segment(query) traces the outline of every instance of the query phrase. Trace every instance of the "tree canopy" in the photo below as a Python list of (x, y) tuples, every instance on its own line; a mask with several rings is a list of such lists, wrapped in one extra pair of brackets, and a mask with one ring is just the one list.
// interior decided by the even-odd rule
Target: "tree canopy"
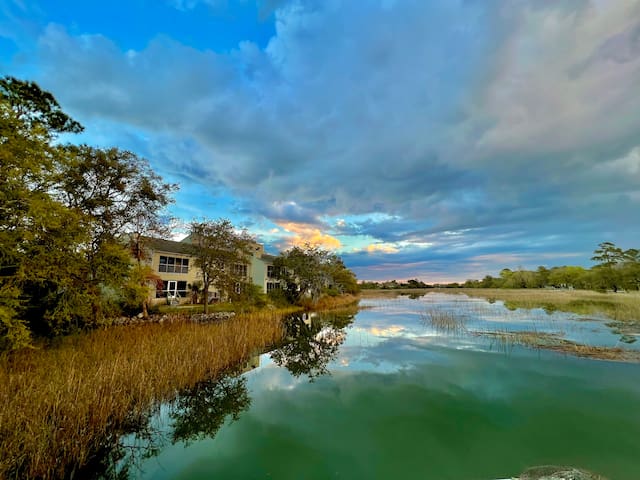
[(358, 287), (355, 275), (344, 264), (340, 257), (314, 245), (307, 244), (302, 246), (294, 246), (280, 254), (274, 262), (278, 276), (284, 282), (284, 288), (291, 300), (298, 301), (307, 295), (313, 302), (317, 301), (323, 292), (332, 293), (357, 293)]

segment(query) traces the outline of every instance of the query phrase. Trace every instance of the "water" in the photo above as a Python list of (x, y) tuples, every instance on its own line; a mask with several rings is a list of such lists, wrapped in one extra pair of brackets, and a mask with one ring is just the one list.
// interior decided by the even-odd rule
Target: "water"
[[(593, 345), (620, 346), (616, 336), (599, 321), (578, 321), (575, 315), (534, 311), (509, 311), (501, 305), (458, 296), (429, 295), (416, 299), (405, 298), (364, 300), (356, 317), (340, 316), (293, 322), (288, 329), (292, 342), (283, 348), (257, 357), (242, 375), (204, 383), (182, 395), (173, 408), (166, 406), (150, 421), (150, 436), (145, 440), (129, 437), (123, 441), (137, 463), (130, 468), (130, 478), (167, 479), (447, 479), (464, 480), (509, 478), (531, 466), (550, 464), (570, 465), (598, 472), (611, 480), (640, 479), (640, 365), (580, 358), (565, 354), (501, 343), (482, 333), (497, 330), (546, 332)], [(455, 312), (463, 321), (463, 329), (442, 329), (425, 320), (425, 312)], [(153, 446), (155, 450), (131, 448), (139, 445)]]

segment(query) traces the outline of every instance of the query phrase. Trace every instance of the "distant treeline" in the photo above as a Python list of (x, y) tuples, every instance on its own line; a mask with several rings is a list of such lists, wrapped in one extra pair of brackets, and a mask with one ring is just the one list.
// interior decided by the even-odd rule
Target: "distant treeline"
[(597, 264), (589, 269), (578, 266), (563, 266), (548, 268), (541, 266), (534, 270), (517, 269), (513, 270), (506, 268), (501, 271), (499, 277), (488, 275), (480, 280), (470, 279), (463, 283), (434, 284), (429, 285), (422, 281), (414, 279), (402, 283), (395, 280), (386, 282), (362, 282), (359, 286), (363, 289), (443, 288), (569, 288), (616, 292), (622, 290), (635, 291), (640, 290), (640, 250), (636, 249), (623, 250), (610, 242), (603, 242), (596, 249), (592, 258)]

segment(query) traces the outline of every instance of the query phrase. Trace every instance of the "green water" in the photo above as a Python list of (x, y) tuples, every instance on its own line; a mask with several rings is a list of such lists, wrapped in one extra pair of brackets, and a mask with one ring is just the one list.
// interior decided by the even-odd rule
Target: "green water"
[(438, 332), (421, 320), (426, 303), (476, 312), (475, 323), (498, 322), (524, 325), (535, 320), (538, 329), (571, 328), (571, 336), (608, 342), (606, 327), (557, 314), (536, 319), (522, 312), (510, 312), (500, 305), (490, 306), (491, 316), (475, 301), (441, 297), (425, 299), (372, 300), (353, 318), (316, 318), (309, 326), (299, 321), (289, 332), (294, 341), (286, 348), (260, 356), (260, 366), (239, 377), (204, 385), (172, 409), (166, 408), (152, 421), (158, 433), (157, 451), (130, 470), (130, 478), (177, 479), (414, 479), (506, 479), (534, 465), (561, 464), (592, 470), (612, 480), (640, 479), (640, 365), (591, 360), (517, 347), (504, 349), (478, 336)]

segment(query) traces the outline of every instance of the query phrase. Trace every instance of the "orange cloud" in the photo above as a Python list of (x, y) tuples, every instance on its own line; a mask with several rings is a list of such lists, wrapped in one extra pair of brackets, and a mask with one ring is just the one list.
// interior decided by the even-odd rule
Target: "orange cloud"
[(309, 244), (329, 249), (336, 249), (341, 247), (341, 241), (330, 235), (323, 233), (320, 229), (315, 226), (310, 224), (290, 222), (277, 223), (281, 228), (290, 233), (295, 234), (287, 240), (291, 246), (298, 246), (306, 244)]
[(398, 249), (392, 245), (388, 244), (385, 244), (380, 243), (376, 244), (371, 244), (366, 247), (366, 251), (369, 253), (379, 252), (388, 253), (397, 253)]

